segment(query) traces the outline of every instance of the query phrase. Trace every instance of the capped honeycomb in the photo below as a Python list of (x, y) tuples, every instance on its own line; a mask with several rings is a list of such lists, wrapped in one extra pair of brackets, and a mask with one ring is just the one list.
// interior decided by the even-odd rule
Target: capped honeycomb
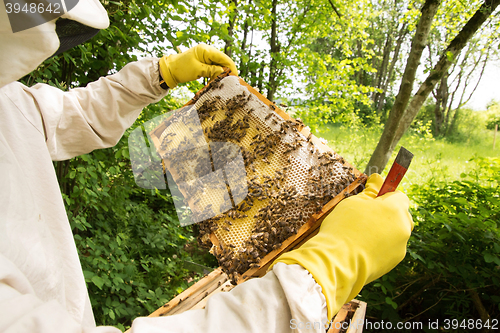
[[(326, 147), (316, 143), (317, 139), (303, 130), (304, 124), (285, 115), (272, 104), (237, 77), (230, 75), (219, 77), (198, 93), (189, 105), (177, 111), (150, 134), (171, 178), (171, 183), (176, 185), (183, 196), (184, 216), (189, 223), (198, 223), (200, 232), (199, 240), (202, 245), (211, 246), (216, 243), (212, 250), (224, 270), (233, 279), (250, 268), (259, 266), (260, 259), (272, 250), (281, 246), (282, 242), (295, 233), (313, 214), (355, 180), (355, 171), (343, 158)], [(213, 234), (217, 241), (213, 243)]]

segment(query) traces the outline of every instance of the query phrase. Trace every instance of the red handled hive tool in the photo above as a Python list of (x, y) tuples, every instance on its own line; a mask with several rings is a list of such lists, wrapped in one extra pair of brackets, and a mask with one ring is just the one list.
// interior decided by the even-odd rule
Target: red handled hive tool
[(389, 192), (393, 192), (397, 187), (405, 174), (409, 166), (414, 155), (403, 147), (401, 147), (391, 168), (377, 196), (377, 197)]

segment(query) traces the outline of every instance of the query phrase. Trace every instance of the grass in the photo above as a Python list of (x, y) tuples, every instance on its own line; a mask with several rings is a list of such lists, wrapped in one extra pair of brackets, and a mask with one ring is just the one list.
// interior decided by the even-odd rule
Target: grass
[[(493, 141), (493, 131), (481, 130), (475, 130), (457, 137), (455, 142), (450, 142), (444, 139), (433, 139), (427, 127), (421, 126), (420, 130), (414, 130), (404, 136), (396, 148), (382, 175), (386, 175), (395, 158), (401, 144), (415, 155), (411, 165), (399, 188), (404, 191), (407, 187), (413, 184), (422, 184), (432, 181), (438, 181), (447, 180), (451, 181), (460, 179), (461, 173), (467, 173), (475, 168), (475, 163), (469, 161), (474, 157), (500, 157), (500, 136), (497, 136), (497, 143), (494, 151), (492, 147)], [(363, 171), (371, 155), (374, 150), (382, 132), (382, 127), (363, 128), (358, 126), (348, 127), (344, 125), (324, 125), (314, 134), (327, 140), (330, 147), (361, 171)]]

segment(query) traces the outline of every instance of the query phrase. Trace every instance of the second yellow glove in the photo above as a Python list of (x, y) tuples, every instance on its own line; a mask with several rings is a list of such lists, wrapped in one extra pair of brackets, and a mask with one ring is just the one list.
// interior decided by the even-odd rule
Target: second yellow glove
[(328, 315), (330, 319), (338, 312), (342, 305), (348, 302), (358, 294), (364, 285), (378, 278), (393, 269), (405, 256), (407, 242), (413, 228), (412, 218), (408, 211), (409, 201), (406, 195), (399, 191), (388, 193), (380, 197), (376, 197), (383, 182), (379, 174), (372, 174), (368, 180), (364, 191), (358, 195), (345, 199), (326, 217), (321, 226), (318, 234), (310, 239), (299, 248), (282, 255), (275, 262), (282, 262), (288, 264), (299, 264), (311, 273), (315, 280), (321, 287), (327, 302)]

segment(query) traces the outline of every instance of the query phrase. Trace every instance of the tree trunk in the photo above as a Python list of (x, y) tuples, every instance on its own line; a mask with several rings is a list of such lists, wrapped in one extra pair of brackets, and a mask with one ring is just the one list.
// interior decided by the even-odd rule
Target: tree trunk
[(381, 88), (383, 90), (378, 99), (377, 105), (377, 109), (379, 112), (382, 108), (386, 93), (390, 83), (394, 70), (396, 64), (399, 58), (401, 47), (405, 37), (408, 32), (407, 27), (406, 21), (399, 32), (398, 38), (390, 66), (386, 77)]
[[(383, 50), (383, 56), (382, 61), (378, 69), (377, 74), (375, 78), (375, 82), (373, 83), (373, 87), (381, 89), (384, 81), (385, 81), (385, 77), (387, 70), (388, 65), (392, 46), (392, 30), (389, 30)], [(372, 99), (375, 105), (378, 104), (378, 100), (382, 94), (379, 92), (374, 92)]]
[(273, 101), (275, 92), (277, 88), (276, 84), (278, 59), (277, 58), (280, 47), (277, 35), (277, 14), (276, 12), (278, 0), (272, 0), (272, 18), (271, 31), (270, 48), (270, 52), (271, 58), (269, 68), (269, 79), (267, 95), (267, 100)]
[(442, 54), (438, 62), (434, 67), (413, 98), (409, 106), (402, 119), (391, 146), (391, 152), (409, 127), (428, 96), (437, 83), (447, 71), (453, 60), (465, 46), (469, 40), (481, 26), (496, 8), (500, 4), (500, 0), (486, 0), (453, 40)]
[(446, 73), (442, 78), (440, 83), (437, 89), (435, 97), (436, 97), (436, 101), (434, 111), (434, 129), (435, 135), (439, 136), (444, 133), (446, 123), (444, 123), (447, 106), (448, 94), (448, 82), (447, 80), (448, 76)]
[[(356, 84), (359, 85), (363, 85), (364, 71), (363, 69), (358, 70), (355, 75)], [(357, 40), (356, 45), (357, 43), (357, 52), (356, 54), (357, 58), (362, 58), (362, 46), (363, 46), (360, 40)]]
[(490, 316), (483, 304), (480, 297), (478, 293), (475, 289), (470, 289), (469, 288), (468, 293), (473, 302), (478, 313), (483, 323), (486, 323), (490, 318)]
[(428, 37), (431, 27), (432, 21), (437, 11), (441, 0), (427, 0), (421, 9), (422, 14), (417, 25), (410, 52), (402, 79), (399, 91), (394, 104), (390, 112), (388, 121), (385, 125), (383, 133), (372, 156), (364, 172), (369, 175), (373, 173), (381, 173), (388, 161), (394, 148), (393, 144), (396, 133), (409, 101), (413, 86), (417, 69), (420, 63), (420, 59)]
[(241, 45), (241, 52), (239, 69), (240, 75), (241, 77), (245, 77), (248, 71), (248, 66), (243, 60), (243, 55), (245, 54), (248, 31), (248, 13), (245, 19), (245, 20), (243, 28), (243, 39)]
[(457, 76), (458, 80), (457, 85), (456, 84), (457, 88), (452, 92), (451, 97), (448, 102), (447, 110), (445, 112), (445, 124), (446, 128), (445, 132), (445, 136), (447, 135), (450, 128), (450, 118), (452, 111), (452, 107), (454, 99), (455, 101), (455, 96), (458, 91), (458, 87), (460, 87), (462, 78), (463, 72), (464, 71), (460, 70)]
[[(485, 68), (488, 61), (489, 56), (492, 43), (488, 47), (480, 56), (475, 62), (473, 67), (465, 77), (464, 85), (456, 112), (471, 99), (479, 84), (484, 73)], [(458, 118), (458, 115), (455, 115), (452, 120), (452, 123), (449, 122), (449, 117), (451, 113), (451, 109), (454, 98), (456, 93), (459, 89), (463, 73), (464, 73), (462, 69), (466, 67), (467, 58), (471, 52), (467, 52), (464, 56), (464, 59), (460, 65), (459, 81), (456, 87), (451, 96), (446, 114), (445, 131), (444, 136), (448, 135), (450, 129), (454, 129), (455, 122)], [(469, 83), (472, 78), (474, 72), (481, 61), (483, 61), (483, 65), (478, 79), (473, 89), (465, 100), (464, 99), (467, 87), (469, 87)], [(483, 54), (486, 58), (483, 60)]]
[(250, 83), (252, 86), (256, 86), (258, 79), (257, 69), (256, 69), (254, 65), (252, 71), (250, 65), (252, 62), (252, 53), (253, 37), (254, 27), (252, 24), (250, 33), (251, 37), (247, 54), (249, 63), (247, 64), (246, 65), (246, 70), (247, 78), (250, 79)]
[(264, 75), (265, 63), (263, 60), (260, 64), (259, 72), (257, 82), (257, 86), (260, 92), (262, 92), (263, 87)]
[(235, 7), (231, 14), (229, 16), (228, 37), (225, 41), (224, 53), (230, 57), (232, 57), (232, 50), (231, 48), (233, 44), (233, 40), (234, 28), (236, 20), (238, 15), (237, 8), (237, 0), (232, 0), (232, 4), (233, 3)]

